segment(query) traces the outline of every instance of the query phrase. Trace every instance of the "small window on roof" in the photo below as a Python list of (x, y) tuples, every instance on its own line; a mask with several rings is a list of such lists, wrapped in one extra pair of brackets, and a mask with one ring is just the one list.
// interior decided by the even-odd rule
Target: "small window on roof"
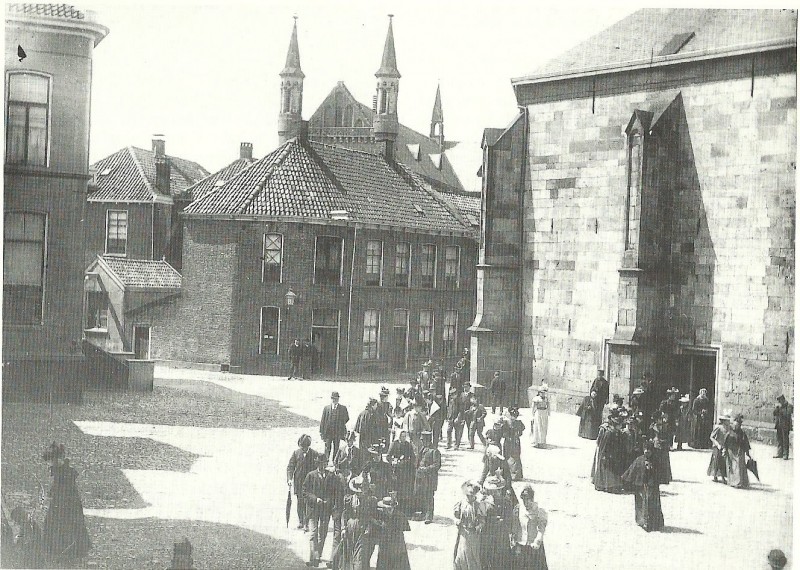
[(422, 208), (417, 204), (413, 204), (413, 206), (416, 212), (421, 215), (424, 215), (424, 212)]
[(110, 174), (112, 169), (108, 168), (100, 172), (99, 176), (106, 176)]
[(218, 179), (214, 184), (214, 186), (218, 187), (223, 186), (226, 182), (226, 181), (222, 179)]
[(658, 56), (664, 56), (676, 54), (684, 47), (688, 44), (695, 35), (695, 32), (691, 32), (681, 33), (673, 35), (671, 39), (669, 40), (658, 54)]

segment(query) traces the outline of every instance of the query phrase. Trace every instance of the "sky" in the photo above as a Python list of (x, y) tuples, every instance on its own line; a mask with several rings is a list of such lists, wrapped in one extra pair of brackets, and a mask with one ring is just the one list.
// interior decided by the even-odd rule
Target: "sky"
[(415, 0), (392, 2), (353, 0), (274, 2), (144, 2), (135, 3), (83, 2), (79, 6), (97, 11), (97, 21), (111, 30), (94, 52), (90, 156), (92, 164), (126, 146), (150, 147), (153, 134), (165, 135), (167, 154), (193, 160), (212, 172), (238, 158), (239, 142), (253, 142), (255, 157), (262, 157), (276, 147), (280, 72), (284, 64), (294, 16), (298, 16), (298, 36), (302, 69), (305, 73), (303, 115), (307, 120), (338, 81), (344, 81), (357, 100), (371, 105), (390, 13), (394, 14), (394, 33), (400, 80), (398, 112), (401, 123), (427, 134), (437, 83), (441, 85), (446, 139), (461, 143), (448, 153), (466, 190), (479, 190), (480, 140), (484, 127), (506, 127), (518, 111), (509, 79), (534, 71), (548, 60), (638, 9), (631, 3), (600, 3), (582, 6), (574, 3), (509, 2), (438, 2)]

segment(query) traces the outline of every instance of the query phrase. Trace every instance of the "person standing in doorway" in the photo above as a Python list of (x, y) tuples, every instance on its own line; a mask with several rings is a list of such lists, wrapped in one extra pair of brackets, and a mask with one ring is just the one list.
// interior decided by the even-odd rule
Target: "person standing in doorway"
[(693, 449), (708, 449), (710, 446), (709, 436), (713, 426), (712, 412), (712, 407), (705, 388), (701, 388), (698, 395), (693, 401), (691, 411), (691, 434), (689, 444)]
[(602, 368), (598, 368), (597, 375), (590, 388), (590, 392), (594, 389), (597, 393), (597, 397), (600, 404), (599, 411), (600, 418), (598, 420), (598, 426), (602, 418), (603, 407), (608, 404), (609, 394), (609, 383), (604, 375), (604, 371)]
[(302, 378), (301, 369), (301, 365), (304, 349), (299, 338), (295, 338), (289, 349), (289, 356), (291, 364), (291, 370), (288, 379), (290, 380), (294, 378)]
[(492, 413), (496, 414), (496, 408), (499, 407), (501, 416), (503, 412), (506, 393), (506, 384), (505, 380), (502, 376), (500, 371), (495, 371), (492, 380), (490, 381), (489, 388), (492, 399)]
[(344, 439), (347, 432), (346, 425), (349, 420), (349, 414), (347, 408), (339, 403), (339, 393), (335, 390), (331, 395), (331, 404), (327, 405), (323, 410), (320, 426), (320, 432), (321, 438), (325, 443), (325, 457), (332, 461), (338, 453), (341, 439)]
[(777, 404), (773, 412), (775, 420), (775, 427), (777, 434), (777, 439), (778, 451), (774, 458), (782, 457), (786, 461), (789, 457), (790, 433), (792, 429), (792, 424), (793, 406), (788, 403), (784, 395), (780, 395), (777, 400)]

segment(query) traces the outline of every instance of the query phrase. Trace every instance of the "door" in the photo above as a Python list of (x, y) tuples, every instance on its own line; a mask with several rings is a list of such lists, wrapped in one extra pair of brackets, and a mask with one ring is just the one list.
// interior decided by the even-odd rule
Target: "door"
[(716, 367), (716, 356), (703, 353), (684, 353), (680, 358), (679, 372), (674, 385), (680, 389), (682, 394), (689, 393), (693, 400), (698, 394), (700, 389), (705, 388), (709, 399), (714, 407), (715, 401)]
[(391, 343), (392, 365), (394, 371), (405, 371), (407, 367), (408, 326), (408, 311), (404, 309), (395, 309)]
[(134, 325), (134, 355), (136, 359), (147, 360), (150, 358), (150, 325)]
[(314, 309), (312, 313), (312, 344), (316, 347), (319, 352), (319, 357), (314, 372), (328, 374), (335, 374), (337, 370), (339, 335), (339, 309)]

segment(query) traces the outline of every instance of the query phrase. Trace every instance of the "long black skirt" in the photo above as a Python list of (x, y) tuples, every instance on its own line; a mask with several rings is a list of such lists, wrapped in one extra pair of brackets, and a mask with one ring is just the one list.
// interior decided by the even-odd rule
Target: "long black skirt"
[(664, 522), (663, 513), (661, 509), (660, 492), (658, 484), (647, 484), (638, 488), (635, 494), (635, 520), (638, 525), (648, 532), (655, 531), (661, 531), (664, 527)]
[(511, 570), (548, 570), (544, 543), (537, 550), (530, 546), (516, 545), (512, 551), (512, 557)]

